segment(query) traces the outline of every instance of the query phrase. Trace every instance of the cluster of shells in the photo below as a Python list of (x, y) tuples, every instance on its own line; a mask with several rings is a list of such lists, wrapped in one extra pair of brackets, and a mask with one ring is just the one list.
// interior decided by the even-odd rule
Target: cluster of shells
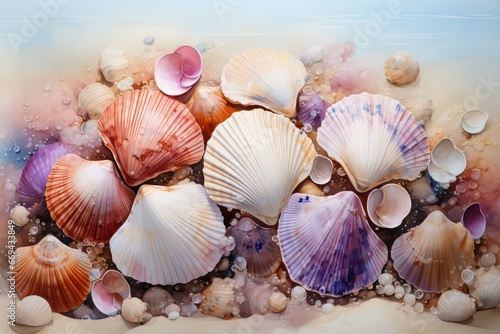
[[(129, 62), (123, 50), (115, 47), (104, 49), (99, 65), (104, 80), (87, 85), (80, 92), (78, 103), (89, 119), (81, 131), (97, 131), (114, 159), (91, 160), (82, 158), (74, 146), (57, 143), (40, 148), (27, 163), (18, 186), (19, 206), (14, 207), (10, 216), (20, 227), (48, 211), (56, 227), (64, 234), (65, 243), (49, 233), (35, 245), (17, 248), (16, 274), (17, 291), (22, 299), (18, 323), (36, 326), (50, 322), (51, 311), (83, 313), (82, 304), (90, 293), (93, 305), (107, 317), (120, 313), (128, 322), (141, 323), (163, 314), (173, 320), (200, 312), (222, 318), (272, 312), (295, 317), (314, 296), (323, 313), (331, 313), (334, 302), (350, 296), (383, 294), (400, 299), (411, 306), (418, 304), (410, 286), (423, 293), (442, 294), (435, 308), (444, 321), (463, 321), (479, 309), (493, 308), (500, 303), (500, 277), (494, 262), (475, 269), (473, 240), (481, 238), (486, 221), (478, 203), (465, 210), (462, 222), (455, 223), (437, 209), (393, 241), (383, 240), (379, 233), (400, 227), (414, 205), (404, 183), (422, 179), (426, 169), (435, 182), (450, 183), (465, 169), (464, 156), (448, 138), (431, 149), (424, 127), (404, 105), (388, 97), (366, 93), (352, 94), (334, 103), (324, 94), (304, 90), (310, 69), (327, 57), (349, 57), (347, 50), (332, 55), (318, 44), (306, 49), (300, 60), (283, 51), (271, 49), (250, 49), (234, 57), (223, 67), (220, 86), (200, 84), (203, 57), (196, 48), (185, 45), (159, 58), (155, 69), (156, 89), (135, 89), (127, 79)], [(407, 53), (391, 55), (385, 65), (388, 81), (400, 85), (412, 83), (420, 73), (418, 63)], [(349, 185), (332, 193), (336, 173)], [(475, 113), (464, 118), (465, 126), (475, 125), (482, 114)], [(394, 277), (384, 271), (391, 270), (409, 289), (392, 285)], [(169, 182), (157, 182), (162, 175), (169, 175)], [(469, 286), (458, 291), (461, 282)]]

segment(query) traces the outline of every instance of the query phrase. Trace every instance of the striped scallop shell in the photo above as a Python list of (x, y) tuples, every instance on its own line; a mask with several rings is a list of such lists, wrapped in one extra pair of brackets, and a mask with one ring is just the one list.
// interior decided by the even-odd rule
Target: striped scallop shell
[(105, 145), (112, 151), (119, 168), (126, 183), (135, 186), (164, 172), (173, 171), (198, 162), (203, 155), (204, 143), (200, 128), (187, 108), (180, 102), (157, 91), (141, 90), (128, 93), (119, 98), (107, 108), (99, 119), (98, 128)]
[(52, 235), (48, 235), (37, 244), (33, 246), (21, 247), (16, 250), (16, 262), (15, 266), (16, 278), (16, 290), (23, 298), (32, 295), (37, 295), (47, 300), (54, 312), (66, 312), (77, 308), (86, 299), (87, 295), (90, 291), (90, 278), (89, 274), (91, 267), (90, 261), (88, 255), (78, 250), (69, 247), (65, 245)]
[(305, 288), (325, 295), (342, 296), (361, 289), (375, 282), (379, 276), (388, 258), (388, 251), (386, 246), (370, 227), (366, 218), (361, 202), (355, 193), (348, 191), (344, 191), (332, 196), (322, 197), (297, 193), (293, 194), (281, 216), (278, 229), (278, 236), (284, 262), (292, 280), (300, 284)]
[(123, 223), (127, 217), (134, 199), (134, 192), (123, 183), (112, 161), (108, 160), (94, 161), (88, 161), (74, 154), (69, 154), (60, 158), (53, 167), (48, 179), (45, 195), (49, 212), (59, 228), (72, 239), (79, 241), (107, 243), (111, 237)]
[(50, 306), (48, 302), (43, 298), (36, 295), (28, 296), (18, 303), (16, 318), (16, 323), (18, 324), (30, 326), (42, 326), (46, 325), (52, 321), (52, 311)]
[(476, 313), (476, 303), (475, 299), (466, 294), (461, 291), (457, 290), (448, 290), (442, 294), (439, 298), (437, 306), (437, 314), (439, 318), (443, 321), (452, 322), (460, 322), (464, 321), (468, 319)]
[(327, 151), (329, 156), (341, 164), (356, 190), (360, 192), (365, 192), (384, 182), (396, 179), (414, 180), (419, 176), (420, 172), (426, 169), (430, 158), (430, 151), (428, 141), (421, 125), (405, 107), (395, 100), (379, 95), (372, 95), (365, 92), (358, 95), (352, 95), (336, 103), (327, 110), (326, 116), (318, 130), (318, 144)]
[(391, 250), (391, 257), (394, 261), (393, 266), (400, 276), (417, 288), (427, 292), (441, 292), (449, 288), (460, 279), (461, 270), (469, 265), (474, 257), (474, 241), (469, 231), (460, 223), (453, 223), (440, 211), (436, 210), (430, 213), (428, 217), (418, 226), (396, 239)]
[(104, 111), (108, 105), (112, 103), (115, 99), (115, 95), (113, 91), (107, 86), (103, 84), (99, 83), (94, 83), (86, 86), (80, 91), (78, 99), (79, 107), (89, 114), (91, 119), (98, 119)]
[(168, 285), (180, 283), (186, 283), (211, 271), (222, 257), (223, 249), (218, 244), (225, 235), (225, 229), (221, 212), (215, 203), (210, 200), (203, 186), (192, 183), (181, 185), (165, 186), (144, 185), (140, 188), (131, 212), (125, 223), (110, 240), (110, 244), (113, 261), (124, 275), (132, 277), (137, 280), (154, 284)]
[(260, 106), (289, 117), (296, 117), (296, 102), (298, 93), (304, 85), (307, 72), (302, 62), (284, 51), (263, 48), (261, 49), (250, 49), (236, 56), (224, 67), (221, 79), (221, 87), (224, 94), (229, 101), (247, 106)]
[(211, 198), (218, 204), (222, 206), (244, 210), (269, 225), (275, 224), (281, 211), (286, 204), (294, 188), (309, 175), (312, 161), (317, 154), (310, 139), (298, 129), (285, 117), (260, 109), (235, 113), (228, 119), (217, 127), (207, 145), (204, 161), (203, 173), (205, 178), (205, 186)]
[(500, 266), (489, 268), (481, 268), (476, 271), (475, 276), (476, 278), (470, 286), (469, 285), (470, 294), (477, 299), (478, 307), (481, 310), (494, 308), (500, 305)]

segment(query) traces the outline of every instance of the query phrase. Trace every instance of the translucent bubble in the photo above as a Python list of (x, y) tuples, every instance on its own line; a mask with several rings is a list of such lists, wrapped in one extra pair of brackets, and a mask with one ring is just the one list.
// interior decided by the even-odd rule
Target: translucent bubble
[(33, 116), (30, 114), (26, 114), (23, 116), (23, 120), (28, 123), (32, 122), (33, 120)]
[(327, 303), (322, 305), (322, 312), (326, 314), (330, 314), (333, 310), (334, 309), (334, 305), (329, 303)]
[(169, 312), (168, 315), (169, 320), (175, 321), (175, 320), (179, 319), (180, 315), (180, 312), (176, 311), (171, 311), (173, 312)]
[(424, 295), (423, 291), (421, 290), (416, 290), (414, 294), (415, 294), (416, 299), (422, 299)]
[(481, 177), (481, 171), (478, 169), (473, 169), (472, 171), (471, 169), (470, 175), (470, 179), (474, 181), (478, 181)]
[(340, 176), (345, 176), (346, 174), (345, 170), (341, 167), (340, 166), (337, 170), (337, 174)]
[(320, 67), (318, 67), (317, 69), (316, 67), (315, 74), (320, 75), (323, 73), (323, 69)]
[(413, 310), (418, 313), (422, 313), (424, 310), (424, 305), (422, 303), (418, 302), (413, 306)]
[(34, 226), (30, 228), (29, 232), (33, 235), (37, 234), (38, 232), (38, 227)]
[(482, 255), (479, 261), (479, 264), (484, 268), (491, 268), (496, 262), (496, 258), (494, 254), (493, 253), (487, 252)]
[(245, 269), (247, 264), (246, 258), (239, 256), (235, 258), (234, 263), (237, 268), (241, 270)]
[(436, 307), (431, 307), (429, 311), (432, 315), (437, 315), (438, 312)]
[(239, 193), (236, 197), (236, 200), (239, 202), (243, 202), (244, 201), (244, 197), (241, 195)]
[(297, 286), (293, 288), (291, 292), (291, 297), (294, 301), (298, 301), (300, 302), (305, 301), (307, 297), (307, 293), (305, 289), (304, 288), (300, 286)]
[(16, 153), (19, 153), (21, 149), (18, 145), (17, 145), (13, 147), (13, 151)]
[(464, 269), (461, 274), (461, 278), (464, 283), (469, 284), (473, 281), (475, 275), (473, 271), (469, 269)]
[(395, 291), (395, 287), (392, 285), (387, 285), (385, 286), (384, 287), (384, 294), (388, 296), (389, 296), (393, 295)]
[(114, 309), (112, 310), (107, 314), (111, 317), (116, 316), (118, 312), (118, 310), (116, 309)]
[(154, 44), (155, 40), (156, 39), (152, 36), (150, 35), (145, 37), (144, 36), (143, 42), (145, 45), (150, 46)]
[(305, 124), (303, 128), (306, 133), (310, 133), (313, 129), (312, 125), (310, 124)]
[(195, 304), (200, 304), (204, 299), (203, 295), (202, 295), (199, 293), (192, 295), (192, 302)]
[(412, 294), (408, 294), (404, 296), (404, 300), (405, 304), (412, 306), (416, 303), (416, 299), (414, 295)]

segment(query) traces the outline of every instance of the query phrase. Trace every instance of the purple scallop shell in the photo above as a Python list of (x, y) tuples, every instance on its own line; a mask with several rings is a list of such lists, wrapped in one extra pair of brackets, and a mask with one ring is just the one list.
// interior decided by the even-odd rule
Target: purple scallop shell
[(325, 117), (326, 110), (330, 107), (329, 103), (319, 96), (315, 94), (308, 95), (304, 94), (300, 94), (298, 102), (298, 118), (302, 123), (311, 125), (314, 131), (316, 131)]
[(61, 157), (69, 153), (77, 153), (77, 150), (72, 145), (64, 143), (55, 143), (45, 146), (41, 146), (38, 150), (28, 161), (23, 170), (18, 187), (18, 192), (20, 203), (28, 209), (34, 215), (41, 213), (46, 207), (44, 200), (44, 195), (48, 176), (55, 162)]
[(485, 231), (486, 227), (486, 218), (480, 207), (480, 204), (476, 202), (471, 204), (465, 208), (461, 220), (464, 225), (470, 232), (474, 240), (480, 239), (483, 235)]
[(257, 277), (267, 277), (276, 271), (281, 263), (281, 255), (279, 247), (272, 239), (276, 234), (276, 229), (263, 227), (257, 224), (250, 218), (245, 217), (239, 220), (237, 224), (228, 228), (227, 232), (227, 236), (232, 236), (235, 241), (235, 247), (232, 253), (234, 257), (242, 256), (246, 259), (247, 263), (246, 267), (249, 273)]
[(344, 191), (332, 196), (322, 197), (298, 193), (293, 194), (281, 215), (278, 230), (278, 235), (284, 262), (292, 280), (300, 284), (305, 288), (319, 293), (323, 295), (342, 296), (361, 289), (374, 283), (377, 279), (388, 258), (388, 250), (386, 246), (370, 227), (365, 214), (360, 200), (354, 192)]

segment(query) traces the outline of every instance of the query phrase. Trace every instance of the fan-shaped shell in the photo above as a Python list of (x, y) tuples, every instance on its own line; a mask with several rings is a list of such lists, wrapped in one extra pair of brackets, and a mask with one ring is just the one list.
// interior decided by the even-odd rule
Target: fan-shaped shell
[(23, 297), (31, 295), (37, 295), (42, 297), (48, 301), (51, 307), (54, 312), (66, 312), (75, 309), (86, 299), (87, 295), (90, 291), (90, 278), (89, 274), (91, 267), (88, 255), (78, 250), (70, 248), (62, 243), (52, 235), (48, 235), (35, 246), (20, 247), (16, 251), (16, 263), (15, 267), (16, 277), (16, 290)]
[(21, 325), (36, 326), (42, 326), (46, 325), (52, 321), (52, 311), (50, 306), (48, 302), (43, 298), (36, 295), (28, 296), (18, 303), (16, 317), (16, 323)]
[(323, 294), (338, 296), (342, 296), (372, 284), (377, 280), (383, 267), (387, 261), (388, 251), (385, 245), (371, 229), (366, 219), (362, 204), (354, 192), (344, 191), (333, 196), (319, 197), (297, 193), (293, 194), (281, 216), (278, 229), (278, 236), (283, 256), (283, 260), (292, 279), (307, 289)]
[(238, 55), (225, 65), (221, 79), (221, 90), (229, 101), (247, 106), (258, 105), (278, 113), (290, 117), (296, 117), (296, 102), (298, 93), (304, 85), (307, 72), (302, 62), (286, 52), (272, 49), (250, 49)]
[(476, 309), (475, 300), (468, 295), (460, 291), (456, 290), (448, 290), (441, 295), (438, 301), (437, 308), (439, 318), (444, 321), (453, 322), (460, 322), (466, 320), (476, 313)]
[(236, 111), (236, 108), (231, 105), (224, 97), (220, 88), (221, 87), (197, 86), (194, 91), (193, 95), (190, 100), (186, 103), (186, 106), (195, 118), (202, 131), (204, 139), (208, 140), (211, 136), (216, 126), (231, 116), (232, 113)]
[(314, 131), (316, 131), (325, 117), (326, 111), (331, 104), (318, 95), (314, 94), (309, 95), (301, 93), (299, 96), (298, 104), (299, 103), (298, 109), (298, 113), (297, 117), (302, 123), (311, 125)]
[(80, 92), (78, 99), (79, 107), (89, 114), (91, 119), (98, 119), (105, 109), (110, 104), (115, 100), (115, 96), (113, 91), (107, 86), (100, 83), (94, 83), (84, 87)]
[(103, 75), (108, 82), (114, 82), (118, 81), (124, 77), (127, 72), (128, 68), (129, 62), (123, 50), (117, 47), (112, 46), (103, 50), (99, 63), (99, 66)]
[(416, 287), (427, 292), (441, 292), (460, 280), (461, 269), (467, 267), (474, 258), (474, 241), (469, 231), (459, 223), (452, 223), (441, 211), (433, 211), (420, 225), (399, 237), (392, 245), (391, 256), (394, 261), (393, 266), (401, 277)]
[(470, 294), (477, 299), (478, 307), (481, 310), (494, 308), (500, 305), (500, 266), (496, 266), (488, 269), (482, 268), (478, 269), (475, 274), (475, 278), (471, 285), (469, 286)]
[(142, 90), (128, 93), (119, 98), (108, 107), (99, 119), (98, 128), (105, 145), (112, 151), (119, 168), (126, 183), (133, 186), (137, 185), (164, 172), (176, 170), (198, 162), (203, 154), (204, 143), (200, 128), (194, 118), (183, 104), (157, 91)]
[(123, 223), (127, 217), (135, 196), (134, 192), (124, 185), (112, 161), (108, 160), (94, 161), (88, 161), (74, 154), (69, 154), (60, 158), (54, 166), (48, 178), (46, 192), (46, 198), (48, 209), (57, 225), (66, 234), (75, 240), (79, 241), (107, 243), (111, 237)]
[(286, 117), (278, 115), (259, 109), (248, 111), (242, 111), (234, 114), (228, 119), (217, 127), (207, 145), (204, 161), (203, 173), (205, 178), (205, 186), (211, 198), (220, 205), (247, 211), (255, 217), (270, 225), (274, 225), (294, 188), (309, 175), (313, 158), (317, 155), (310, 139), (293, 125)]
[(257, 224), (250, 218), (244, 217), (238, 221), (235, 225), (228, 228), (227, 235), (233, 237), (235, 242), (235, 247), (232, 253), (234, 257), (243, 256), (247, 262), (246, 268), (250, 274), (259, 277), (267, 277), (277, 270), (281, 262), (281, 255), (278, 244), (272, 240), (276, 233), (276, 229), (262, 227)]
[(211, 271), (219, 261), (223, 253), (219, 243), (225, 234), (222, 214), (216, 204), (210, 200), (203, 186), (192, 183), (167, 187), (148, 185), (141, 186), (135, 200), (131, 213), (124, 224), (110, 240), (110, 244), (113, 261), (124, 275), (132, 277), (142, 282), (165, 285), (169, 284), (186, 283)]
[(318, 130), (318, 144), (327, 151), (329, 156), (341, 164), (355, 188), (360, 192), (365, 192), (384, 182), (396, 179), (414, 180), (419, 176), (420, 172), (426, 169), (430, 158), (430, 153), (428, 141), (421, 125), (405, 107), (395, 100), (379, 95), (372, 95), (365, 92), (358, 95), (352, 95), (336, 103), (327, 110), (326, 116)]

